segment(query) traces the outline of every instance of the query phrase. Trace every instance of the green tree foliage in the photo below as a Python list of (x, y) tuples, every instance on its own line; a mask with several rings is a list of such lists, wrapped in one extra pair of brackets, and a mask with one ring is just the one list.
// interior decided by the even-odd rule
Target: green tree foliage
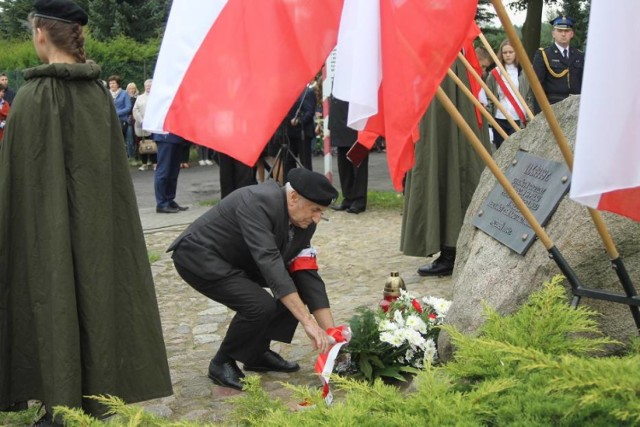
[(90, 25), (92, 33), (97, 40), (104, 41), (119, 36), (125, 36), (140, 42), (155, 38), (161, 35), (168, 15), (169, 0), (90, 0), (89, 5), (89, 11), (91, 18)]
[(0, 39), (3, 39), (3, 50), (5, 46), (4, 40), (11, 39), (18, 39), (23, 40), (30, 37), (29, 28), (27, 24), (27, 16), (33, 9), (33, 0), (0, 0)]

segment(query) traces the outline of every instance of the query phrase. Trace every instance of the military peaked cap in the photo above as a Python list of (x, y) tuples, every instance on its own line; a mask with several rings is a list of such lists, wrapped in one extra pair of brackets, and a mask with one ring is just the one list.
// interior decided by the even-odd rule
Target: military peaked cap
[(551, 21), (550, 22), (554, 28), (561, 29), (573, 29), (573, 28), (575, 24), (575, 20), (571, 18), (564, 16), (559, 16)]

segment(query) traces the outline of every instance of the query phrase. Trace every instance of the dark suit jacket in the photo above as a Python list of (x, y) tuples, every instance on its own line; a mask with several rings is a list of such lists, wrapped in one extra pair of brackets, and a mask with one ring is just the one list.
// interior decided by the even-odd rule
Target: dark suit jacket
[[(308, 87), (307, 86), (298, 98), (290, 110), (287, 115), (287, 127), (289, 137), (298, 139), (301, 138), (302, 132), (300, 131), (304, 130), (304, 138), (307, 140), (315, 135), (315, 128), (314, 119), (316, 108), (316, 98), (314, 90)], [(292, 126), (290, 122), (296, 115), (297, 112), (299, 124), (296, 126)]]
[(351, 147), (356, 141), (358, 137), (358, 132), (355, 130), (347, 126), (348, 112), (349, 106), (348, 102), (340, 100), (331, 96), (330, 98), (329, 121), (328, 126), (330, 133), (331, 146), (336, 147)]
[(306, 229), (294, 228), (294, 237), (288, 244), (289, 221), (285, 190), (272, 180), (263, 184), (244, 187), (233, 192), (189, 226), (169, 247), (174, 262), (206, 280), (215, 281), (236, 274), (245, 274), (262, 285), (266, 285), (272, 290), (274, 297), (279, 298), (297, 291), (311, 311), (329, 306), (324, 284), (315, 270), (291, 274), (287, 271), (287, 264), (303, 249), (308, 247), (316, 227), (314, 223)]
[[(536, 74), (551, 104), (561, 101), (571, 94), (580, 94), (581, 90), (584, 62), (584, 53), (578, 49), (573, 47), (569, 47), (569, 58), (565, 59), (555, 43), (546, 48), (538, 50), (534, 56), (533, 67)], [(553, 76), (547, 68), (542, 55), (543, 49), (547, 57), (550, 67), (554, 73), (559, 74), (568, 69), (569, 73), (563, 77), (559, 78)]]

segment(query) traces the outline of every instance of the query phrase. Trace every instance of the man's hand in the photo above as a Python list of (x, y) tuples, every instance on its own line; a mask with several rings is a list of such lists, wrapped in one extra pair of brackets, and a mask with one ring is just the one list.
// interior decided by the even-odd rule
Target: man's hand
[(305, 332), (311, 341), (313, 346), (314, 350), (318, 350), (321, 353), (325, 353), (329, 351), (330, 345), (329, 341), (328, 336), (325, 331), (321, 328), (313, 318), (309, 317), (308, 321), (307, 321), (302, 324), (304, 328)]
[(328, 337), (325, 331), (319, 326), (317, 321), (311, 315), (297, 293), (295, 292), (284, 296), (280, 300), (300, 323), (303, 325), (305, 332), (311, 341), (314, 349), (318, 350), (322, 353), (328, 352), (329, 344)]

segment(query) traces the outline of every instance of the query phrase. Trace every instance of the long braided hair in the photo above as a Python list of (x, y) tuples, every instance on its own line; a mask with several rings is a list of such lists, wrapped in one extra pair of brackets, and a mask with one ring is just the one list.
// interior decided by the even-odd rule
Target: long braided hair
[(54, 19), (50, 19), (34, 15), (32, 12), (29, 16), (29, 20), (34, 28), (39, 28), (47, 32), (52, 43), (59, 49), (72, 55), (78, 63), (86, 63), (86, 56), (84, 46), (84, 35), (82, 26), (77, 23), (69, 23)]

